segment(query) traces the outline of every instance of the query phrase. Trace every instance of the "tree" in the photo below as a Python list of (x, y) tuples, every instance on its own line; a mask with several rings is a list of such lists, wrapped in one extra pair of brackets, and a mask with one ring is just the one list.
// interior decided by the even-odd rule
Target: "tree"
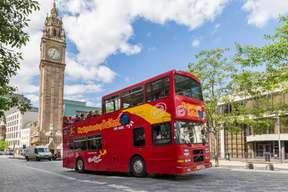
[(262, 89), (266, 91), (272, 91), (276, 89), (279, 89), (284, 92), (288, 92), (288, 16), (279, 18), (280, 24), (273, 35), (265, 35), (265, 40), (269, 42), (262, 46), (258, 47), (251, 45), (241, 46), (240, 44), (236, 44), (237, 52), (235, 56), (234, 61), (239, 64), (243, 67), (245, 71), (254, 71), (260, 69), (263, 73), (259, 82), (259, 89), (258, 90)]
[[(280, 121), (280, 117), (282, 113), (286, 113), (288, 105), (284, 101), (275, 103), (272, 102), (273, 92), (277, 91), (281, 95), (288, 92), (288, 17), (279, 17), (280, 25), (276, 29), (275, 33), (271, 35), (265, 35), (264, 39), (268, 42), (262, 46), (247, 45), (243, 46), (239, 44), (236, 44), (236, 49), (237, 51), (234, 57), (234, 61), (241, 66), (242, 72), (234, 75), (231, 84), (233, 84), (233, 89), (232, 94), (237, 94), (246, 101), (248, 99), (253, 102), (253, 106), (242, 111), (242, 117), (247, 117), (248, 115), (253, 118), (253, 122), (247, 118), (242, 118), (242, 123), (252, 127), (254, 132), (262, 132), (272, 127), (273, 121), (264, 114), (274, 115), (276, 121)], [(281, 158), (281, 154), (279, 150), (279, 154)]]
[(17, 106), (21, 110), (26, 110), (30, 105), (29, 103), (21, 101), (15, 94), (16, 88), (10, 85), (9, 85), (11, 77), (15, 76), (17, 71), (20, 67), (20, 62), (22, 59), (21, 53), (18, 50), (28, 42), (29, 38), (28, 34), (24, 30), (28, 25), (29, 20), (28, 17), (32, 12), (39, 9), (39, 5), (37, 1), (33, 0), (2, 0), (0, 3), (0, 117), (2, 116), (4, 111), (12, 107)]
[(5, 140), (0, 140), (0, 151), (5, 151), (8, 147), (8, 142), (4, 141)]
[(235, 66), (225, 57), (225, 53), (229, 49), (224, 49), (216, 48), (218, 49), (201, 51), (201, 52), (195, 55), (196, 61), (189, 64), (189, 71), (198, 76), (202, 83), (202, 87), (205, 103), (205, 109), (207, 121), (207, 125), (210, 131), (214, 135), (215, 148), (214, 155), (216, 163), (216, 167), (220, 165), (218, 160), (219, 156), (219, 150), (218, 145), (219, 141), (218, 138), (219, 134), (219, 130), (223, 128), (224, 116), (218, 113), (218, 103), (223, 102), (223, 98), (226, 94), (229, 89), (228, 83), (232, 75), (236, 70)]
[[(280, 25), (276, 29), (275, 33), (271, 35), (265, 35), (265, 39), (268, 43), (262, 46), (257, 47), (252, 45), (241, 46), (240, 44), (236, 44), (237, 53), (235, 54), (234, 61), (242, 66), (243, 72), (234, 76), (235, 81), (234, 82), (237, 86), (241, 88), (241, 93), (246, 95), (253, 99), (258, 105), (257, 110), (249, 111), (254, 115), (260, 117), (266, 112), (278, 116), (288, 108), (287, 103), (283, 102), (278, 103), (272, 107), (268, 107), (271, 105), (267, 105), (267, 99), (263, 98), (263, 94), (270, 95), (273, 91), (278, 90), (278, 94), (284, 94), (288, 92), (288, 16), (279, 17)], [(250, 78), (245, 74), (249, 74)]]

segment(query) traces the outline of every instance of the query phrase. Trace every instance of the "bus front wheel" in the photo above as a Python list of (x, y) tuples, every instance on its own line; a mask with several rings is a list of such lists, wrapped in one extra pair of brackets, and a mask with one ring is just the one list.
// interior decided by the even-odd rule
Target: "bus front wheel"
[(84, 163), (82, 159), (78, 158), (76, 162), (76, 171), (80, 173), (83, 173), (85, 171), (84, 167)]
[(144, 160), (139, 156), (135, 156), (132, 160), (130, 165), (132, 174), (136, 177), (144, 177), (146, 174), (146, 168)]

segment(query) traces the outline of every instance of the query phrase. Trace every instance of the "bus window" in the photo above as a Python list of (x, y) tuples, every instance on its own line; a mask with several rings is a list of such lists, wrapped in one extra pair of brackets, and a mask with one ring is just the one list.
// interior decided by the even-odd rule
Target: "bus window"
[(122, 108), (127, 108), (139, 105), (140, 104), (144, 103), (144, 91), (143, 86), (139, 86), (123, 93), (121, 97), (122, 97)]
[(156, 100), (164, 97), (169, 96), (170, 92), (170, 84), (169, 77), (165, 77), (165, 78), (160, 79), (153, 82), (147, 84), (147, 90), (146, 88), (147, 94), (147, 99), (146, 97), (147, 102), (155, 101)]
[(175, 74), (174, 80), (175, 82), (175, 91), (176, 95), (181, 95), (197, 99), (202, 100), (203, 100), (201, 87), (200, 83), (197, 82), (191, 78), (184, 76)]
[(144, 128), (142, 127), (138, 128), (134, 128), (133, 131), (133, 140), (134, 146), (138, 147), (139, 146), (144, 146), (145, 144), (145, 137)]
[(88, 138), (88, 150), (97, 150), (102, 148), (102, 138), (101, 133), (100, 135), (89, 137)]
[(120, 97), (118, 96), (114, 96), (110, 98), (105, 100), (104, 102), (105, 104), (105, 111), (106, 113), (113, 112), (119, 110), (120, 110)]
[(152, 140), (153, 144), (157, 144), (155, 145), (162, 144), (170, 144), (171, 142), (171, 127), (170, 123), (164, 123), (162, 124), (152, 125)]
[(73, 150), (74, 148), (73, 143), (69, 143), (69, 145), (68, 145), (70, 150)]
[(80, 139), (75, 139), (74, 142), (74, 148), (73, 146), (74, 150), (86, 150), (87, 148), (86, 143), (87, 145), (87, 140), (84, 138), (78, 138)]

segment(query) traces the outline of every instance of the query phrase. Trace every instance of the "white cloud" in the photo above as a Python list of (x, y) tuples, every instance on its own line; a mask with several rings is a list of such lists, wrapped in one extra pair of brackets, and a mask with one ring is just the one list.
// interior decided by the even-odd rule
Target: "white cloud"
[(65, 96), (68, 95), (66, 96), (76, 95), (80, 95), (84, 93), (97, 93), (101, 91), (102, 89), (100, 85), (95, 84), (91, 82), (92, 83), (84, 84), (79, 84), (65, 85), (64, 88)]
[(198, 39), (193, 39), (192, 42), (192, 47), (194, 47), (194, 48), (199, 46), (200, 44), (200, 40)]
[[(104, 82), (111, 82), (114, 78), (116, 74), (107, 68), (99, 67), (109, 56), (119, 53), (123, 53), (127, 55), (131, 55), (139, 53), (142, 49), (141, 45), (128, 43), (134, 33), (132, 23), (138, 18), (143, 18), (152, 22), (160, 24), (164, 24), (169, 21), (174, 21), (179, 24), (187, 26), (191, 30), (199, 26), (205, 22), (213, 20), (215, 16), (219, 14), (228, 0), (156, 0), (158, 1), (148, 0), (143, 1), (137, 0), (107, 0), (103, 1), (99, 0), (82, 1), (74, 0), (64, 0), (61, 4), (61, 8), (64, 12), (69, 14), (64, 15), (63, 20), (68, 37), (75, 43), (79, 52), (75, 58), (68, 60), (67, 69), (67, 74), (76, 79), (95, 80), (95, 75), (96, 71), (105, 70), (105, 75), (97, 76)], [(88, 75), (87, 71), (91, 72)]]
[(69, 76), (73, 79), (76, 80), (86, 80), (84, 81), (91, 80), (98, 81), (106, 83), (112, 82), (112, 81), (116, 75), (116, 73), (114, 72), (109, 68), (102, 64), (96, 65), (85, 65), (81, 64), (74, 59), (68, 57), (66, 61), (67, 62), (66, 73)]
[(29, 100), (30, 99), (31, 102), (33, 106), (37, 106), (38, 108), (37, 104), (38, 106), (39, 99), (39, 95), (37, 94), (25, 94), (25, 98), (26, 96)]
[(255, 25), (259, 27), (263, 27), (270, 19), (276, 18), (280, 15), (284, 15), (288, 13), (288, 1), (286, 0), (246, 0), (246, 1), (243, 6), (242, 9), (248, 12), (249, 12), (248, 19), (248, 23), (251, 24)]
[[(78, 52), (67, 53), (66, 64), (66, 78), (77, 83), (65, 86), (65, 94), (72, 95), (80, 94), (79, 98), (83, 98), (83, 96), (86, 92), (101, 91), (101, 84), (112, 82), (115, 78), (116, 74), (107, 66), (105, 62), (108, 57), (114, 54), (124, 54), (129, 55), (138, 54), (142, 49), (141, 44), (134, 44), (129, 41), (134, 36), (133, 23), (136, 19), (141, 18), (154, 23), (163, 24), (173, 21), (180, 25), (186, 26), (189, 30), (193, 30), (208, 21), (213, 21), (214, 18), (221, 13), (228, 0), (144, 0), (89, 0), (85, 1), (73, 0), (63, 0), (58, 6), (62, 13), (64, 26), (67, 36), (75, 45)], [(17, 77), (13, 79), (12, 83), (19, 86), (19, 90), (27, 94), (37, 94), (37, 85), (33, 81), (39, 74), (40, 52), (39, 47), (46, 16), (50, 11), (52, 5), (52, 1), (40, 0), (41, 10), (33, 13), (30, 17), (31, 21), (30, 26), (27, 30), (30, 36), (30, 42), (22, 49), (24, 58), (21, 68)], [(90, 82), (88, 83), (79, 83), (81, 82)]]

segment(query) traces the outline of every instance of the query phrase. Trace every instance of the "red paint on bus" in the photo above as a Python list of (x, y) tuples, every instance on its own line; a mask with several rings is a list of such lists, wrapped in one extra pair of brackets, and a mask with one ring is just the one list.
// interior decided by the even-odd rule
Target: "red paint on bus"
[[(211, 167), (209, 147), (205, 140), (205, 115), (200, 82), (195, 76), (187, 72), (177, 71), (173, 70), (157, 76), (102, 97), (102, 115), (97, 115), (81, 120), (70, 117), (65, 117), (63, 132), (63, 166), (67, 168), (72, 168), (95, 171), (126, 172), (132, 172), (136, 176), (143, 176), (146, 174), (171, 174), (182, 175), (189, 174), (197, 170)], [(78, 161), (83, 161), (83, 165)]]

